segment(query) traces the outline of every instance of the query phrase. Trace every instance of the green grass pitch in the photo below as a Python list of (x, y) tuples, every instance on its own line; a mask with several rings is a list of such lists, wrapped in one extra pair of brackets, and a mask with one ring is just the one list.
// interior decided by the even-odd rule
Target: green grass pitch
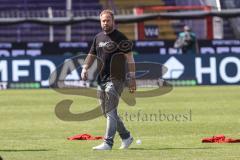
[(137, 104), (133, 107), (127, 106), (121, 99), (119, 107), (119, 112), (127, 127), (131, 132), (135, 140), (142, 139), (142, 144), (138, 145), (134, 142), (130, 149), (126, 150), (119, 150), (120, 142), (119, 136), (116, 134), (115, 143), (112, 151), (92, 151), (92, 147), (101, 143), (101, 141), (68, 141), (67, 137), (83, 133), (88, 133), (97, 136), (103, 135), (105, 131), (105, 118), (102, 117), (88, 121), (78, 122), (69, 122), (63, 121), (57, 118), (54, 111), (55, 105), (60, 101), (64, 99), (73, 99), (74, 101), (70, 111), (77, 113), (89, 110), (97, 105), (97, 100), (81, 96), (63, 95), (50, 89), (32, 90), (10, 90), (0, 91), (0, 156), (5, 160), (41, 160), (45, 159), (54, 160), (78, 160), (83, 159), (90, 160), (94, 159), (111, 160), (115, 159), (120, 160), (143, 160), (148, 159), (157, 160), (161, 159), (172, 160), (236, 160), (240, 159), (240, 144), (204, 144), (200, 142), (202, 138), (224, 133), (227, 137), (240, 138), (240, 86), (203, 86), (201, 87), (176, 87), (169, 93), (163, 96), (137, 99)]

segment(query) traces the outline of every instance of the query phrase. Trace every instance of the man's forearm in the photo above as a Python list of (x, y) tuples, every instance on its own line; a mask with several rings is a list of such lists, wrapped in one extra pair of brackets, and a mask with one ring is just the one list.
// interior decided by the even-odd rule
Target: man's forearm
[(91, 66), (93, 63), (95, 59), (95, 56), (91, 54), (88, 54), (86, 58), (82, 67), (84, 69), (88, 70)]
[(128, 71), (129, 85), (129, 89), (130, 93), (134, 93), (136, 91), (136, 87), (135, 72), (135, 62), (133, 56), (133, 54), (131, 53), (129, 53), (125, 56), (127, 56), (128, 67)]
[(129, 72), (128, 71), (129, 77), (134, 78), (135, 78), (135, 62), (130, 62), (132, 63), (128, 63), (128, 70)]
[(135, 78), (135, 63), (132, 53), (129, 53), (128, 57), (127, 55), (128, 69), (128, 73), (129, 77), (134, 78)]

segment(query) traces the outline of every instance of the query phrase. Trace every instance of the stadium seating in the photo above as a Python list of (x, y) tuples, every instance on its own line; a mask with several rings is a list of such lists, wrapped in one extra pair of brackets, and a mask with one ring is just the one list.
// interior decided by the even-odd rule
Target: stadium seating
[[(240, 28), (239, 30), (240, 19), (238, 18), (233, 18), (229, 19), (223, 19), (224, 23), (224, 39), (235, 39), (235, 38), (239, 39), (240, 37)], [(221, 3), (223, 9), (236, 8), (240, 8), (240, 1), (238, 0), (222, 0)]]
[[(195, 32), (199, 40), (200, 39), (205, 39), (206, 37), (206, 28), (202, 26), (205, 26), (205, 24), (204, 20), (186, 20), (182, 21), (174, 26), (176, 32), (182, 31), (180, 30), (184, 27), (183, 26), (187, 24), (188, 25), (192, 28), (193, 32)], [(204, 1), (198, 0), (183, 0), (185, 1), (181, 0), (175, 0), (175, 4), (178, 6), (199, 6), (206, 5), (205, 3), (201, 3)]]
[[(164, 5), (171, 6), (206, 5), (200, 0), (140, 0), (133, 0), (129, 1), (123, 0), (72, 0), (72, 4), (73, 16), (79, 16), (98, 15), (103, 8), (111, 8), (118, 14), (133, 14), (133, 8), (139, 6), (151, 6), (155, 5), (162, 6)], [(19, 17), (48, 17), (48, 9), (50, 6), (53, 10), (53, 17), (66, 17), (67, 13), (66, 8), (66, 0), (40, 0), (0, 0), (0, 18)], [(0, 25), (0, 41), (3, 42), (14, 41), (18, 42), (27, 41), (49, 41), (49, 26), (31, 23), (24, 23), (26, 24), (10, 25)], [(199, 39), (203, 39), (206, 38), (206, 28), (202, 27), (204, 24), (203, 20), (187, 20), (183, 21), (177, 20), (151, 20), (144, 23), (149, 26), (154, 25), (158, 27), (159, 31), (159, 35), (156, 39), (175, 39), (177, 34), (181, 31), (184, 24), (191, 26)], [(91, 41), (94, 35), (101, 30), (99, 22), (84, 22), (86, 23), (74, 24), (71, 28), (71, 41)], [(240, 21), (238, 18), (224, 20), (224, 38), (229, 39), (240, 38), (240, 31), (237, 26), (239, 26)], [(117, 24), (117, 27), (127, 35), (131, 39), (135, 39), (135, 23), (129, 24)], [(54, 41), (66, 41), (66, 27), (62, 26), (54, 26)], [(240, 8), (240, 0), (221, 0), (223, 8)]]
[[(109, 5), (108, 0), (100, 0), (101, 4), (106, 8), (110, 7), (114, 9), (115, 10), (124, 9), (132, 11), (134, 7), (145, 6), (152, 6), (156, 5), (161, 6), (165, 5), (165, 1), (161, 0), (140, 0), (142, 1), (136, 0), (126, 1), (118, 0), (114, 0), (111, 5), (110, 3)], [(154, 21), (149, 21), (145, 22), (145, 25), (157, 25), (159, 29), (159, 36), (156, 38), (159, 39), (175, 39), (176, 37), (176, 35), (170, 21), (168, 20), (152, 20)], [(130, 38), (128, 39), (135, 39), (134, 28), (135, 28), (135, 24), (120, 24), (119, 23), (118, 28)], [(175, 2), (173, 1), (170, 3), (172, 4)]]
[[(53, 10), (53, 17), (65, 17), (66, 15), (66, 1), (52, 0), (51, 1), (47, 0), (13, 0), (14, 2), (7, 0), (0, 0), (1, 5), (0, 6), (0, 16), (5, 18), (10, 17), (48, 17), (48, 13), (47, 10), (50, 6)], [(9, 26), (0, 26), (0, 41), (6, 42), (7, 41), (18, 41), (16, 42), (25, 41), (49, 41), (49, 26), (47, 26), (36, 24), (32, 24), (26, 23), (24, 24), (15, 25)], [(77, 24), (72, 26), (72, 41), (86, 41), (92, 40), (93, 36), (99, 31), (100, 23), (88, 22), (86, 23)], [(102, 8), (102, 7), (98, 0), (91, 0), (87, 1), (81, 0), (72, 0), (72, 8), (75, 14), (79, 15), (87, 13), (94, 13), (96, 16)], [(54, 26), (54, 41), (65, 41), (65, 33), (66, 27), (60, 26)], [(16, 5), (12, 5), (13, 2)], [(26, 10), (28, 12), (22, 12)]]
[(176, 1), (174, 0), (164, 0), (165, 5), (170, 6), (175, 6), (176, 5)]

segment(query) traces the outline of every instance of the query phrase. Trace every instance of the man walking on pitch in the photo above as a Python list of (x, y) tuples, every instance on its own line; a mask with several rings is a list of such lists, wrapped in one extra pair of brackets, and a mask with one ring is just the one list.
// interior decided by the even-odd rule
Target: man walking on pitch
[[(102, 31), (96, 35), (93, 41), (90, 51), (85, 60), (82, 70), (81, 76), (83, 80), (87, 80), (88, 76), (87, 71), (93, 63), (96, 56), (98, 60), (98, 67), (99, 71), (98, 80), (98, 95), (102, 111), (104, 115), (107, 119), (107, 124), (105, 136), (103, 143), (93, 148), (95, 150), (111, 150), (114, 142), (114, 137), (117, 131), (122, 139), (122, 143), (119, 149), (125, 149), (129, 147), (133, 141), (133, 138), (130, 133), (125, 127), (117, 112), (117, 107), (119, 102), (119, 98), (124, 88), (126, 76), (127, 75), (129, 79), (128, 83), (129, 89), (131, 93), (135, 92), (136, 88), (135, 73), (135, 66), (133, 56), (131, 51), (132, 47), (132, 43), (126, 37), (123, 33), (114, 28), (114, 13), (110, 10), (103, 10), (100, 14), (100, 19)], [(126, 75), (126, 64), (128, 69), (128, 73)]]

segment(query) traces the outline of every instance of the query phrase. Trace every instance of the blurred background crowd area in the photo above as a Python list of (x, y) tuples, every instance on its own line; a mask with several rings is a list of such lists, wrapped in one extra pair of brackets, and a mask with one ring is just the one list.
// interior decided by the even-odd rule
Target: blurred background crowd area
[[(21, 18), (40, 18), (44, 17), (49, 18), (73, 17), (98, 16), (100, 11), (107, 8), (112, 9), (116, 15), (137, 15), (145, 13), (154, 13), (158, 12), (162, 13), (169, 12), (177, 12), (199, 10), (219, 10), (231, 8), (240, 8), (240, 1), (236, 0), (164, 0), (99, 0), (40, 0), (0, 0), (0, 20), (8, 21), (21, 20)], [(238, 39), (240, 34), (238, 27), (240, 22), (238, 18), (230, 18), (226, 19), (212, 18), (212, 25), (206, 25), (208, 17), (203, 19), (186, 19), (182, 20), (170, 19), (156, 19), (144, 22), (142, 30), (137, 29), (137, 23), (131, 23), (117, 24), (117, 28), (127, 35), (130, 40), (172, 40), (176, 39), (177, 35), (182, 29), (184, 25), (189, 25), (196, 34), (198, 39), (206, 40), (215, 39)], [(79, 23), (68, 25), (56, 25), (52, 26), (34, 23), (19, 23), (8, 25), (0, 25), (0, 42), (61, 42), (65, 41), (70, 42), (91, 41), (95, 34), (101, 30), (99, 22), (89, 22)], [(209, 27), (214, 28), (221, 28), (220, 29), (209, 29)], [(154, 7), (158, 7), (158, 9), (154, 9)]]

